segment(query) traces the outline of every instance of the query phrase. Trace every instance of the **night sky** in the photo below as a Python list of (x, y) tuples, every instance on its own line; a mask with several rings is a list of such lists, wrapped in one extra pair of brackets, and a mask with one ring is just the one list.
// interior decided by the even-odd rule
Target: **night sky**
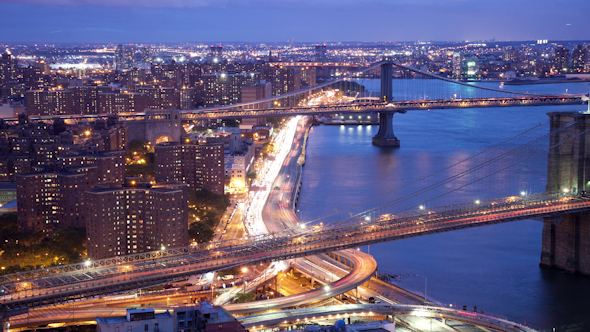
[(144, 43), (173, 42), (281, 42), (294, 38), (296, 42), (379, 41), (405, 41), (426, 40), (447, 41), (478, 40), (533, 40), (538, 39), (561, 40), (575, 40), (590, 39), (590, 0), (11, 0), (0, 0), (0, 42), (64, 43), (68, 42), (113, 43), (127, 42)]

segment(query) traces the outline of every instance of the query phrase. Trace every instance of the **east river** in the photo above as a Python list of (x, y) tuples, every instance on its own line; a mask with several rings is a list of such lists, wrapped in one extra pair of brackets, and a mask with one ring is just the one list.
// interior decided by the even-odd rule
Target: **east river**
[[(540, 267), (542, 222), (537, 220), (524, 220), (414, 238), (364, 247), (377, 259), (380, 272), (402, 275), (396, 282), (402, 286), (423, 294), (426, 277), (428, 297), (446, 305), (466, 306), (469, 311), (474, 307), (544, 331), (585, 331), (590, 330), (590, 278)], [(385, 149), (372, 146), (371, 141), (379, 126), (313, 126), (308, 142), (306, 164), (303, 168), (303, 185), (297, 209), (299, 218), (305, 222), (329, 215), (427, 176), (546, 121), (548, 112), (585, 110), (588, 106), (558, 106), (438, 110), (410, 112), (394, 116), (394, 133), (402, 141), (399, 149)], [(503, 197), (513, 195), (518, 186), (528, 192), (543, 192), (546, 184), (546, 154), (540, 158), (532, 160), (509, 171), (518, 181), (496, 179), (483, 182), (473, 189), (456, 191), (452, 194), (453, 202), (471, 202), (476, 198)], [(565, 83), (512, 86), (503, 86), (504, 90), (547, 93), (589, 93), (589, 83)], [(404, 189), (350, 211), (356, 212), (379, 205), (410, 192)], [(378, 80), (360, 81), (370, 90), (378, 90)], [(431, 183), (449, 176), (451, 171), (443, 171), (430, 178)], [(346, 211), (322, 220), (327, 222), (350, 216)], [(499, 83), (484, 83), (490, 87), (498, 87)], [(539, 132), (549, 131), (546, 123)]]

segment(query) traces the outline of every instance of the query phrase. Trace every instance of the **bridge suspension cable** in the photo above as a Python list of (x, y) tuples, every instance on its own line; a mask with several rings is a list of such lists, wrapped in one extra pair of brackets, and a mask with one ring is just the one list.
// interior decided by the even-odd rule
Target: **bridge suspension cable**
[[(326, 215), (310, 220), (304, 223), (316, 223), (320, 221), (339, 214), (367, 204), (376, 200), (390, 195), (412, 186), (421, 184), (426, 180), (434, 177), (480, 156), (486, 155), (494, 151), (510, 142), (513, 142), (542, 127), (550, 121), (546, 120), (526, 130), (499, 143), (439, 170), (428, 175), (374, 197), (330, 214)], [(437, 182), (436, 184), (443, 184), (452, 181), (462, 174), (457, 174), (453, 176)], [(351, 218), (355, 218), (366, 214), (376, 212), (372, 209), (371, 209), (351, 215)], [(553, 134), (569, 128), (575, 124), (573, 122), (554, 131)], [(536, 142), (537, 142), (548, 137), (552, 134), (550, 133), (537, 138)], [(481, 168), (477, 166), (462, 172), (464, 174)], [(423, 187), (416, 195), (430, 190)], [(407, 195), (397, 200), (404, 201), (404, 198), (410, 196)], [(488, 163), (492, 161), (493, 160), (489, 160)], [(533, 142), (529, 142), (531, 145)], [(524, 148), (524, 146), (519, 147)]]
[[(457, 191), (475, 183), (479, 182), (505, 170), (550, 150), (551, 149), (566, 143), (579, 136), (585, 134), (588, 130), (565, 138), (557, 144), (550, 146), (548, 145), (541, 149), (537, 150), (532, 148), (540, 143), (545, 143), (548, 137), (569, 129), (574, 127), (577, 123), (577, 120), (549, 133), (536, 138), (520, 146), (493, 158), (483, 163), (437, 182), (431, 186), (440, 187), (484, 169), (489, 166), (492, 166), (508, 158), (517, 157), (507, 165), (502, 165), (498, 168), (485, 173), (481, 176), (435, 196), (431, 198), (426, 198), (421, 201), (424, 204), (428, 203)], [(379, 212), (430, 192), (430, 186), (422, 186), (422, 188), (412, 193), (385, 203), (379, 206), (362, 211), (340, 221), (342, 222), (353, 221), (368, 216), (375, 215)], [(419, 183), (433, 175), (430, 175), (413, 182), (413, 184)], [(401, 212), (410, 210), (414, 210), (417, 206), (404, 208)], [(468, 158), (454, 165), (457, 165), (471, 158)], [(489, 149), (485, 152), (493, 150)]]

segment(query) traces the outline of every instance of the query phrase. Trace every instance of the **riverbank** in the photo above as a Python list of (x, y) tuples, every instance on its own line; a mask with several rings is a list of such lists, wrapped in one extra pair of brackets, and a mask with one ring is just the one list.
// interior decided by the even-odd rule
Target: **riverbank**
[(310, 117), (306, 123), (306, 128), (302, 145), (302, 150), (297, 162), (298, 165), (303, 166), (305, 165), (306, 153), (306, 148), (310, 130), (313, 124), (313, 117)]

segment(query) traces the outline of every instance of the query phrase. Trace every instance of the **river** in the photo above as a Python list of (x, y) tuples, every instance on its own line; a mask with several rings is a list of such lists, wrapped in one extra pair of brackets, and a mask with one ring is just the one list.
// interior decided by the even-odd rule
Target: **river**
[[(540, 267), (542, 222), (535, 220), (519, 221), (420, 237), (364, 247), (378, 260), (379, 271), (405, 275), (396, 282), (401, 286), (424, 293), (425, 278), (408, 275), (419, 275), (426, 277), (428, 297), (447, 305), (467, 306), (470, 311), (474, 307), (544, 331), (590, 331), (590, 278)], [(437, 171), (547, 120), (546, 112), (585, 110), (585, 106), (529, 107), (419, 111), (394, 115), (394, 132), (401, 141), (400, 149), (386, 149), (372, 146), (371, 141), (379, 126), (316, 126), (311, 129), (308, 143), (306, 164), (303, 168), (303, 184), (297, 209), (300, 220), (307, 221), (331, 214)], [(511, 171), (526, 183), (526, 192), (543, 192), (546, 180), (546, 154), (544, 158), (522, 165)], [(589, 83), (564, 83), (535, 85), (505, 86), (503, 90), (551, 93), (589, 93)], [(478, 190), (494, 194), (498, 197), (510, 196), (515, 189), (509, 186), (513, 181), (487, 181), (484, 186), (474, 190), (459, 191), (452, 196), (457, 201), (468, 202), (477, 197)], [(362, 80), (361, 84), (374, 91), (379, 87), (377, 80)], [(434, 181), (449, 175), (444, 172), (433, 176)], [(490, 87), (498, 87), (499, 83), (480, 83)], [(378, 205), (386, 200), (380, 199)], [(543, 130), (548, 130), (546, 123)]]

